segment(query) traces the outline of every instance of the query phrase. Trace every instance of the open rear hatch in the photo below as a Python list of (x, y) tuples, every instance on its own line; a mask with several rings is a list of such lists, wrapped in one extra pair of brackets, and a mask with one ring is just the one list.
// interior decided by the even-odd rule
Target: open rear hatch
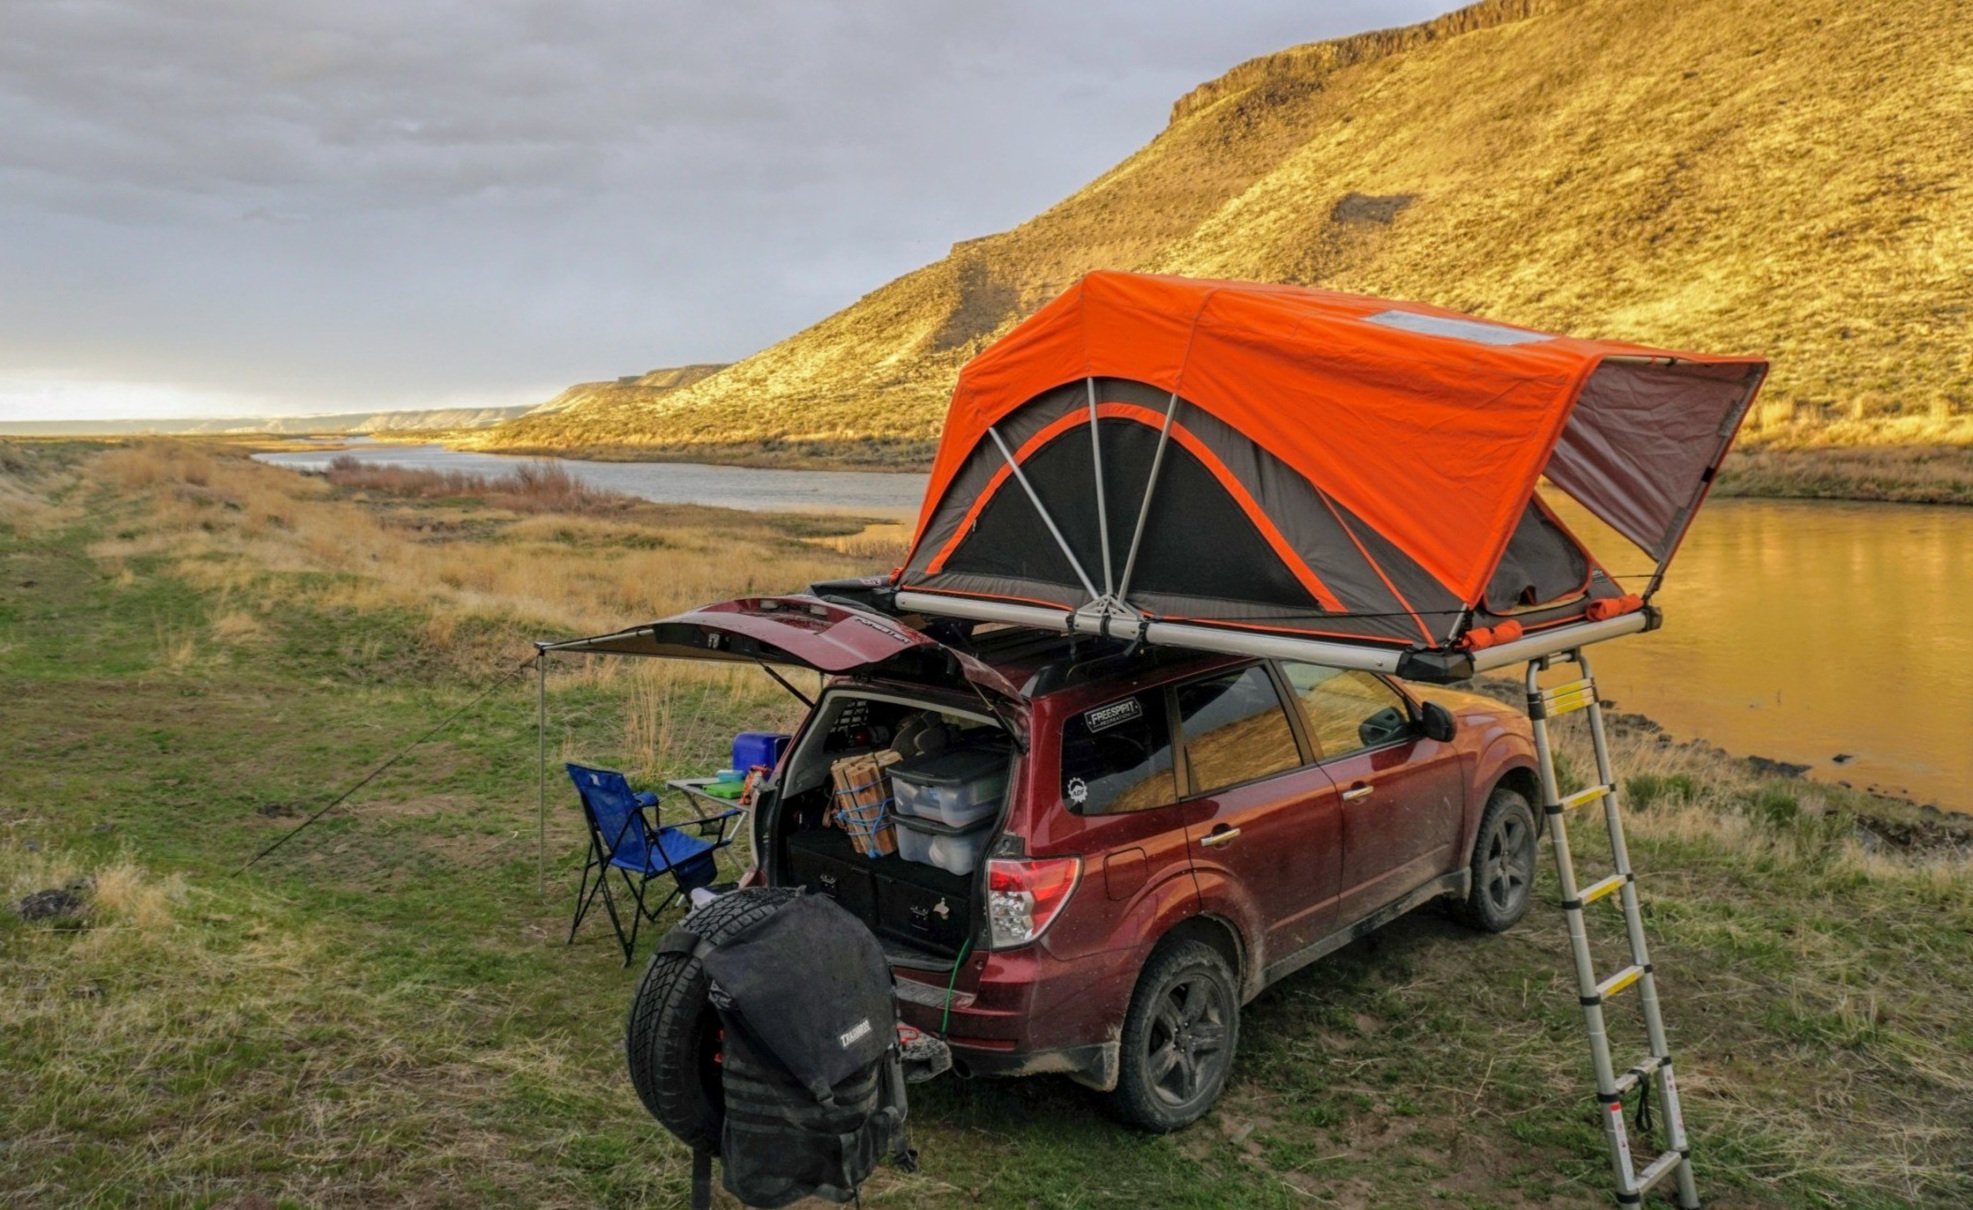
[(918, 630), (875, 612), (805, 594), (735, 598), (610, 634), (541, 645), (543, 650), (663, 658), (714, 660), (803, 667), (826, 674), (883, 677), (920, 684), (972, 688), (1018, 736), (1023, 694), (996, 670)]
[[(959, 747), (999, 738), (1002, 764), (1025, 745), (1026, 703), (1023, 693), (995, 668), (905, 623), (848, 600), (800, 594), (736, 598), (609, 634), (543, 645), (543, 651), (755, 663), (812, 708), (793, 746), (755, 804), (753, 851), (776, 885), (801, 884), (835, 899), (874, 928), (900, 965), (946, 969), (976, 928), (980, 884), (975, 869), (948, 860), (949, 869), (929, 861), (931, 844), (964, 844), (951, 837), (933, 841), (940, 825), (921, 821), (899, 840), (901, 852), (873, 858), (857, 852), (845, 832), (827, 824), (832, 799), (827, 771), (834, 759), (891, 745), (903, 719), (916, 714), (950, 729)], [(830, 676), (854, 678), (815, 702), (775, 671), (775, 667), (801, 667)], [(999, 830), (999, 802), (969, 834), (975, 847)]]

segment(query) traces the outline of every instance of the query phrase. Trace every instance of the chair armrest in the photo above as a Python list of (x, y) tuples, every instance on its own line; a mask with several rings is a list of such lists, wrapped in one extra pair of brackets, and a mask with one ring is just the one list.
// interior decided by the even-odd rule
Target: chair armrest
[(724, 840), (729, 821), (744, 815), (745, 811), (739, 808), (732, 808), (716, 815), (685, 821), (679, 827), (694, 826), (702, 836), (716, 829)]
[(638, 791), (634, 796), (637, 803), (644, 807), (656, 807), (659, 802), (659, 795), (652, 791)]

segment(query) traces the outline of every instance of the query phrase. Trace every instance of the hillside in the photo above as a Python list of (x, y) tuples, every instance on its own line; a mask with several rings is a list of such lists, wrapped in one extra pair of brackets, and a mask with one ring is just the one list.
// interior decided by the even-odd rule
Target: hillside
[(728, 367), (722, 363), (700, 363), (655, 369), (641, 375), (577, 384), (501, 427), (499, 439), (490, 442), (480, 433), (459, 434), (451, 443), (464, 448), (515, 449), (534, 446), (549, 450), (570, 446), (565, 416), (569, 413), (640, 413), (648, 411), (669, 395), (704, 380)]
[(966, 358), (1089, 268), (1111, 267), (1290, 281), (1435, 302), (1522, 324), (1685, 347), (1768, 353), (1776, 365), (1753, 435), (1774, 443), (1973, 442), (1973, 277), (1973, 78), (1960, 53), (1973, 39), (1973, 3), (1889, 0), (1863, 8), (1826, 0), (1490, 0), (1422, 25), (1289, 49), (1242, 65), (1177, 101), (1168, 126), (1144, 148), (1066, 200), (1013, 230), (956, 244), (947, 258), (898, 279), (802, 332), (687, 388), (651, 399), (609, 390), (480, 438), (482, 445), (622, 446), (719, 458), (804, 450), (842, 462), (920, 457), (939, 426), (953, 374)]

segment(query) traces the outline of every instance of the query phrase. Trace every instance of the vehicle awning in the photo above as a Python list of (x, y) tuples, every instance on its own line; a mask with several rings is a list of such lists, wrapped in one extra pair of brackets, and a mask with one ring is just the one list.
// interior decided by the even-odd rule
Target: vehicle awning
[[(950, 600), (954, 611), (978, 618), (985, 603), (1417, 649), (1472, 647), (1539, 629), (1636, 611), (1657, 587), (1767, 370), (1761, 359), (1699, 355), (1529, 331), (1432, 307), (1288, 286), (1093, 272), (970, 362), (960, 374), (909, 554), (893, 581), (915, 607)], [(1657, 572), (1633, 587), (1617, 583), (1538, 496), (1543, 477), (1648, 555)]]

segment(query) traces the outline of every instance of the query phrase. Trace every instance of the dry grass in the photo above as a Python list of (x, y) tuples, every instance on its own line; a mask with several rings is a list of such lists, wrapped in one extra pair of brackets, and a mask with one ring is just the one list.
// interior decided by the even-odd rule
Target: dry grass
[(438, 471), (367, 462), (345, 454), (333, 459), (324, 477), (336, 487), (379, 492), (393, 496), (429, 500), (470, 496), (493, 506), (518, 512), (548, 512), (578, 514), (620, 513), (636, 506), (634, 497), (597, 490), (583, 483), (559, 464), (548, 462), (524, 464), (505, 476), (486, 476), (457, 471)]
[(1157, 139), (1074, 195), (1013, 230), (957, 244), (947, 258), (902, 277), (804, 331), (703, 381), (660, 396), (601, 388), (546, 414), (476, 436), (482, 446), (537, 449), (641, 447), (706, 458), (758, 458), (762, 449), (805, 451), (835, 463), (925, 456), (962, 361), (1087, 270), (1108, 267), (1290, 281), (1440, 303), (1531, 326), (1690, 348), (1771, 355), (1775, 364), (1754, 436), (1778, 443), (1932, 442), (1942, 427), (1963, 450), (1973, 418), (1973, 276), (1973, 133), (1973, 84), (1959, 51), (1973, 39), (1973, 10), (1960, 3), (1895, 0), (1860, 7), (1831, 0), (1492, 0), (1413, 29), (1288, 50), (1241, 67), (1185, 98)]
[[(515, 620), (562, 633), (592, 633), (681, 610), (715, 597), (797, 589), (808, 582), (872, 570), (864, 557), (795, 536), (784, 520), (712, 509), (647, 505), (610, 498), (598, 517), (597, 495), (567, 485), (561, 472), (528, 474), (483, 491), (484, 504), (440, 517), (412, 506), (434, 494), (455, 496), (450, 484), (388, 474), (364, 479), (361, 490), (412, 502), (401, 511), (347, 498), (333, 483), (253, 462), (238, 451), (158, 440), (112, 449), (91, 462), (85, 476), (114, 484), (142, 507), (115, 537), (96, 543), (91, 551), (110, 568), (144, 556), (167, 555), (184, 577), (229, 599), (251, 599), (261, 612), (301, 593), (311, 605), (364, 609), (407, 608), (431, 615), (434, 637), (444, 637), (460, 617)], [(196, 659), (196, 635), (159, 630), (159, 664), (179, 668)], [(212, 624), (244, 636), (252, 621), (229, 607)], [(331, 582), (300, 588), (294, 573), (329, 573)], [(894, 551), (888, 527), (871, 549)], [(477, 481), (466, 495), (483, 497)]]

